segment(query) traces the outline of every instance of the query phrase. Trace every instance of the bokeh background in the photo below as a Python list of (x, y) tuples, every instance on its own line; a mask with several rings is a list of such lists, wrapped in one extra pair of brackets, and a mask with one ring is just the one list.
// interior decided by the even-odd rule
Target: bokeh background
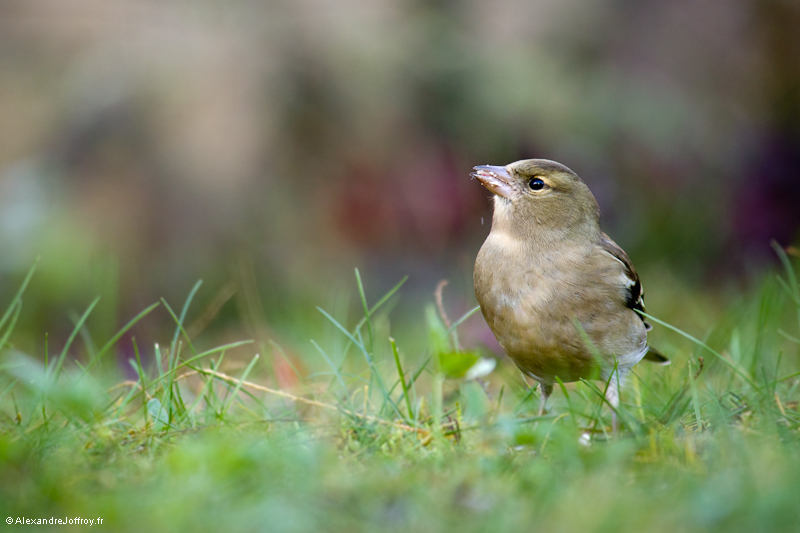
[[(587, 180), (602, 207), (604, 229), (630, 253), (647, 287), (649, 311), (699, 333), (715, 311), (774, 262), (771, 239), (790, 246), (800, 224), (800, 4), (792, 0), (673, 1), (499, 0), (491, 2), (443, 0), (287, 0), (283, 1), (3, 0), (0, 4), (0, 296), (7, 302), (26, 270), (40, 257), (39, 269), (26, 297), (17, 343), (41, 354), (43, 327), (54, 341), (70, 333), (76, 317), (97, 294), (103, 297), (90, 323), (98, 338), (107, 337), (147, 305), (164, 297), (178, 308), (198, 278), (205, 280), (191, 326), (211, 336), (273, 338), (290, 347), (323, 320), (314, 306), (346, 310), (354, 291), (353, 268), (358, 266), (372, 299), (409, 275), (397, 313), (414, 317), (442, 278), (451, 280), (444, 299), (453, 317), (473, 306), (472, 263), (492, 218), (488, 193), (468, 176), (472, 166), (540, 157), (561, 161)], [(468, 324), (465, 343), (492, 343), (490, 334), (478, 316)], [(173, 326), (165, 315), (141, 324), (151, 339)]]

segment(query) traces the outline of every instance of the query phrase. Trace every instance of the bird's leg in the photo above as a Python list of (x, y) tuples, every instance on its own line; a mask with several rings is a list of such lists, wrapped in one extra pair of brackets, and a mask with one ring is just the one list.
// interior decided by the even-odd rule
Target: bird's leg
[(616, 437), (618, 434), (618, 419), (616, 411), (612, 411), (612, 434)]
[(615, 370), (612, 374), (605, 392), (605, 397), (612, 408), (612, 433), (616, 436), (618, 432), (618, 423), (617, 410), (620, 404), (620, 397), (619, 390), (621, 383), (622, 376), (620, 374), (619, 370)]
[(545, 409), (546, 402), (552, 392), (553, 388), (553, 384), (540, 383), (541, 395), (541, 401), (538, 416), (543, 416)]

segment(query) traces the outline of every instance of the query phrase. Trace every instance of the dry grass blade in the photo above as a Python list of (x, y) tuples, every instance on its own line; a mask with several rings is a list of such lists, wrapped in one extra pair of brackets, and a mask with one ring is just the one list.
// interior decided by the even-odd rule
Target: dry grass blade
[(402, 430), (427, 435), (427, 431), (419, 428), (415, 428), (405, 424), (386, 420), (373, 416), (341, 409), (334, 405), (294, 395), (290, 393), (233, 377), (224, 373), (208, 369), (196, 369), (196, 370), (184, 373), (177, 377), (175, 381), (185, 379), (193, 375), (202, 374), (211, 376), (234, 385), (238, 385), (284, 398), (300, 403), (306, 404), (333, 411), (336, 411), (368, 421), (384, 425), (392, 426)]

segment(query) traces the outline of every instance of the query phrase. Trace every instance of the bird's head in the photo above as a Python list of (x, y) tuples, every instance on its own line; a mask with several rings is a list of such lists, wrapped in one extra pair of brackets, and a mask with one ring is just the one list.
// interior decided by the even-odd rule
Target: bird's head
[(487, 165), (474, 167), (473, 177), (478, 179), (494, 196), (493, 230), (502, 231), (528, 239), (540, 237), (550, 239), (567, 236), (576, 231), (583, 233), (599, 232), (599, 210), (596, 200), (587, 186), (572, 170), (557, 162), (541, 159), (529, 159), (514, 162), (504, 167)]

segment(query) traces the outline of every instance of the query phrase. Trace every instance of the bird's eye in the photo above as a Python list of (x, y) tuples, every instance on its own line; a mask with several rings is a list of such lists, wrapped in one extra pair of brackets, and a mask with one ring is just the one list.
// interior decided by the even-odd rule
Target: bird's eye
[(537, 191), (542, 189), (546, 187), (545, 183), (542, 179), (536, 178), (534, 178), (529, 181), (529, 186), (532, 190), (536, 190)]

